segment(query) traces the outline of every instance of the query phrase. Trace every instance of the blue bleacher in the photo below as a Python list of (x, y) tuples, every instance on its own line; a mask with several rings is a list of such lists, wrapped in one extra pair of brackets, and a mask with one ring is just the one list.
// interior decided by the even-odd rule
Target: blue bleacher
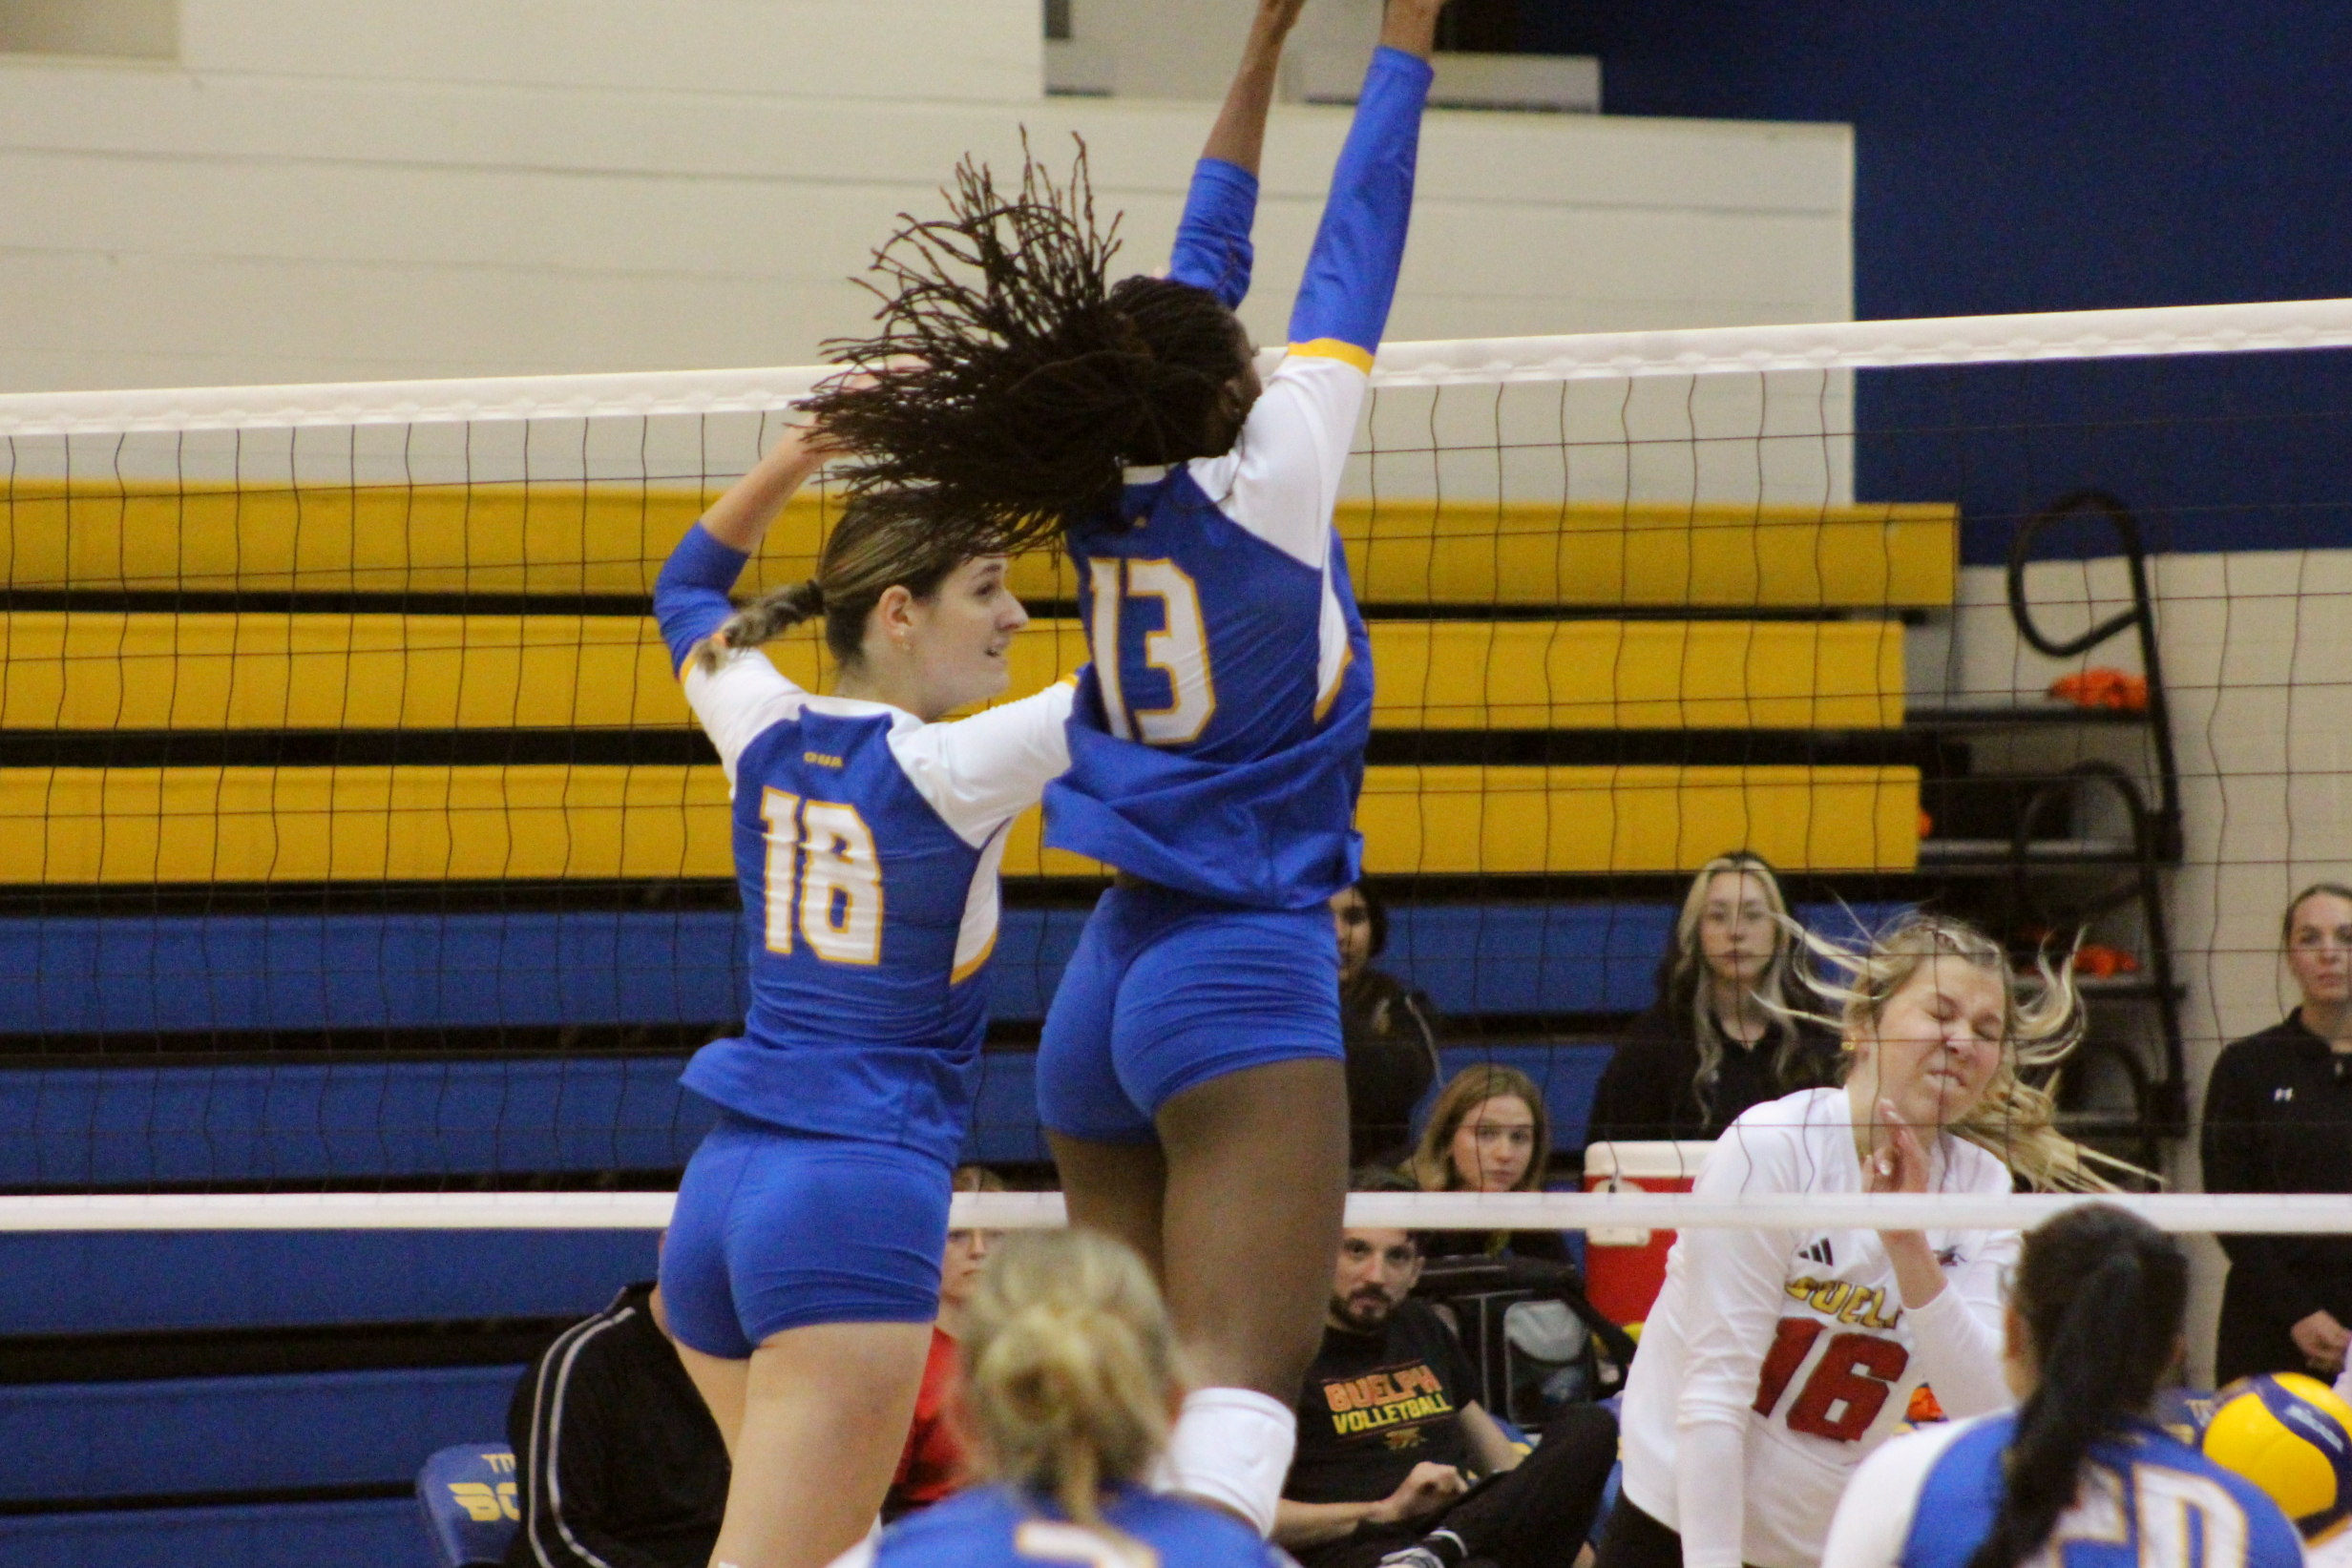
[(0, 1322), (12, 1334), (54, 1335), (585, 1315), (601, 1308), (621, 1285), (656, 1273), (656, 1238), (651, 1232), (569, 1230), (493, 1232), (361, 1231), (319, 1232), (15, 1232), (0, 1235)]
[(523, 1369), (518, 1366), (444, 1368), (123, 1382), (0, 1385), (0, 1503), (233, 1493), (333, 1486), (411, 1484), (422, 1457), (443, 1447), (503, 1432), (507, 1405)]
[(164, 1508), (28, 1516), (0, 1516), (0, 1561), (11, 1568), (192, 1568), (196, 1565), (235, 1564), (239, 1568), (434, 1568), (412, 1497), (248, 1506)]
[[(0, 920), (0, 1035), (66, 1035), (682, 1024), (723, 1028), (743, 1015), (745, 974), (737, 916), (724, 910), (683, 911), (110, 917)], [(1386, 967), (1424, 990), (1453, 1015), (1624, 1013), (1646, 1006), (1675, 910), (1664, 904), (1561, 903), (1404, 906), (1395, 910)], [(994, 1015), (1002, 1021), (1040, 1020), (1084, 920), (1082, 909), (1007, 910), (996, 952)], [(1893, 907), (1810, 906), (1797, 913), (1816, 929), (1835, 933), (1880, 921)]]

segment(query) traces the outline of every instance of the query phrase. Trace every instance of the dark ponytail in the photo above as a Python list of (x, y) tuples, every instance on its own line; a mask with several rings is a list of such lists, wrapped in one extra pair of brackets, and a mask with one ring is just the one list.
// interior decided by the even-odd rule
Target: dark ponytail
[(2091, 1445), (2148, 1406), (2175, 1357), (2185, 1308), (2188, 1278), (2187, 1260), (2171, 1239), (2126, 1209), (2090, 1203), (2060, 1214), (2027, 1235), (2012, 1293), (2012, 1307), (2024, 1320), (2040, 1372), (2039, 1387), (2024, 1404), (2004, 1460), (2004, 1496), (1990, 1531), (1971, 1558), (1967, 1568), (2014, 1568), (2041, 1548), (2078, 1492), (2082, 1464)]

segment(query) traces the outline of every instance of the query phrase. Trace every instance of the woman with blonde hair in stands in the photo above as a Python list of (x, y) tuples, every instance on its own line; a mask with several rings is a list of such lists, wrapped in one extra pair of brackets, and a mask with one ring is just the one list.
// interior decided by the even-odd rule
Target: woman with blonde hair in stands
[[(1601, 1541), (1598, 1568), (1816, 1568), (1843, 1485), (1862, 1459), (1894, 1431), (1922, 1382), (1952, 1417), (1975, 1416), (2008, 1403), (2001, 1367), (2003, 1284), (2020, 1253), (2015, 1230), (1879, 1230), (1837, 1223), (1683, 1230), (1628, 1383), (1623, 1411), (1624, 1493)], [(1696, 1197), (1731, 1200), (1744, 1194), (2008, 1193), (2019, 1179), (2036, 1189), (2110, 1190), (2087, 1153), (2054, 1130), (2051, 1098), (2019, 1075), (2065, 1056), (2083, 1027), (2069, 967), (2039, 966), (2039, 986), (2021, 988), (2002, 946), (1957, 919), (1915, 914), (1853, 954), (1808, 936), (1807, 943), (1848, 975), (1819, 989), (1836, 1003), (1847, 1060), (1843, 1086), (1808, 1090), (1752, 1107), (1718, 1139), (1695, 1180)]]
[(1836, 1032), (1802, 1014), (1814, 1002), (1804, 964), (1805, 949), (1774, 869), (1760, 855), (1739, 851), (1715, 857), (1699, 869), (1688, 891), (1658, 975), (1658, 1000), (1628, 1027), (1597, 1087), (1588, 1125), (1587, 1142), (1712, 1139), (1753, 1105), (1803, 1089), (1837, 1083), (1841, 1065)]
[(1276, 1568), (1288, 1559), (1222, 1508), (1149, 1489), (1185, 1392), (1170, 1321), (1146, 1267), (1126, 1246), (1096, 1231), (1065, 1230), (1018, 1233), (998, 1245), (966, 1308), (962, 1349), (965, 1418), (981, 1484), (902, 1520), (843, 1558), (836, 1568), (1030, 1568), (1041, 1560), (1125, 1568)]
[[(1480, 1063), (1457, 1074), (1441, 1091), (1414, 1154), (1405, 1161), (1401, 1171), (1423, 1191), (1502, 1193), (1542, 1191), (1550, 1155), (1549, 1117), (1542, 1092), (1525, 1073), (1501, 1064)], [(1564, 1262), (1569, 1259), (1563, 1237), (1553, 1231), (1494, 1232), (1438, 1231), (1426, 1239), (1425, 1258), (1481, 1252)]]

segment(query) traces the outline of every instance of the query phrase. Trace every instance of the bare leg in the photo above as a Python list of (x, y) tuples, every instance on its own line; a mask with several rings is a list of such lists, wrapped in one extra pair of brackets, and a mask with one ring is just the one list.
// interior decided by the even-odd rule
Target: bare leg
[[(880, 1510), (913, 1418), (931, 1333), (930, 1324), (869, 1323), (822, 1325), (782, 1331), (761, 1345), (745, 1367), (726, 1511), (712, 1561), (740, 1568), (822, 1568), (865, 1537)], [(704, 1386), (692, 1359), (686, 1360), (699, 1389)]]
[(746, 1384), (751, 1364), (749, 1359), (733, 1360), (708, 1355), (674, 1339), (672, 1343), (694, 1386), (701, 1394), (722, 1434), (730, 1461), (734, 1455), (744, 1417)]
[(1188, 1089), (1162, 1105), (1157, 1119), (1167, 1170), (1163, 1225), (1167, 1296), (1177, 1334), (1194, 1374), (1206, 1386), (1250, 1389), (1291, 1407), (1319, 1345), (1344, 1213), (1348, 1162), (1348, 1113), (1343, 1065), (1334, 1058), (1305, 1058), (1250, 1068)]
[(1167, 1177), (1166, 1161), (1157, 1144), (1120, 1144), (1081, 1139), (1048, 1132), (1048, 1141), (1064, 1186), (1071, 1224), (1110, 1234), (1135, 1250), (1166, 1286), (1163, 1248), (1164, 1199)]

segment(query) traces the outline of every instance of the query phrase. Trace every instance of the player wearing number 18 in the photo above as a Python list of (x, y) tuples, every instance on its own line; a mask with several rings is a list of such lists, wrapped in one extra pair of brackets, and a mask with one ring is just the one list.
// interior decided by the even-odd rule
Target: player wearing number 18
[[(1028, 618), (1005, 584), (1005, 557), (970, 552), (882, 509), (851, 507), (828, 540), (818, 575), (736, 611), (726, 593), (783, 504), (830, 450), (819, 436), (792, 430), (690, 531), (660, 575), (654, 606), (689, 700), (732, 784), (735, 859), (746, 918), (751, 998), (744, 1035), (704, 1047), (683, 1080), (724, 1113), (687, 1166), (662, 1261), (662, 1289), (683, 1361), (728, 1443), (733, 1477), (714, 1561), (747, 1568), (804, 1568), (828, 1561), (866, 1532), (882, 1502), (914, 1412), (937, 1300), (955, 1160), (964, 1137), (987, 1016), (987, 966), (998, 921), (998, 867), (1012, 821), (1065, 764), (1066, 685), (951, 723), (943, 715), (1004, 691), (1007, 646)], [(751, 646), (818, 615), (840, 674), (830, 696), (802, 690)]]
[(2063, 1213), (2027, 1235), (2006, 1319), (2005, 1374), (2022, 1409), (1922, 1430), (1889, 1443), (1864, 1462), (1843, 1497), (1830, 1534), (1823, 1568), (2015, 1568), (2028, 1562), (2052, 1568), (2300, 1568), (2304, 1556), (2296, 1532), (2263, 1490), (2178, 1440), (2149, 1418), (2149, 1405), (2181, 1353), (2188, 1261), (2170, 1238), (2118, 1206), (2089, 1204)]
[(1039, 1054), (1039, 1103), (1076, 1223), (1110, 1230), (1160, 1268), (1186, 1359), (1200, 1380), (1170, 1440), (1171, 1482), (1270, 1529), (1295, 1437), (1295, 1392), (1316, 1348), (1345, 1197), (1349, 1119), (1329, 898), (1356, 880), (1361, 847), (1353, 823), (1373, 704), (1369, 646), (1332, 515), (1402, 261), (1439, 0), (1391, 0), (1292, 316), (1289, 353), (1261, 387), (1236, 308), (1246, 291), (1257, 144), (1275, 40), (1292, 26), (1300, 0), (1260, 0), (1246, 63), (1198, 169), (1168, 276), (1107, 281), (1110, 243), (1096, 228), (1082, 168), (1066, 193), (1031, 169), (1016, 200), (968, 168), (955, 217), (911, 230), (884, 335), (850, 351), (874, 379), (815, 405), (862, 449), (886, 452), (860, 477), (945, 521), (981, 516), (1067, 538), (1092, 653), (1070, 722), (1072, 767), (1046, 798), (1047, 842), (1118, 868), (1121, 882), (1098, 903), (1054, 998)]
[[(2002, 1277), (2019, 1251), (2016, 1232), (1759, 1227), (1682, 1231), (1622, 1405), (1623, 1495), (1599, 1546), (1600, 1568), (1815, 1568), (1845, 1478), (1903, 1417), (1911, 1393), (1925, 1381), (1948, 1414), (1970, 1417), (2006, 1404), (2000, 1356)], [(1927, 1192), (2008, 1193), (2014, 1175), (2041, 1187), (2101, 1188), (2082, 1151), (2053, 1131), (2050, 1099), (2020, 1079), (2018, 1067), (2050, 1062), (2073, 1045), (2081, 1016), (2068, 972), (2042, 969), (2040, 995), (2021, 1001), (2003, 948), (1952, 919), (1914, 915), (1853, 955), (1807, 937), (1848, 979), (1816, 987), (1842, 1005), (1843, 1084), (1764, 1102), (1740, 1115), (1717, 1140), (1693, 1184), (1696, 1194)]]

